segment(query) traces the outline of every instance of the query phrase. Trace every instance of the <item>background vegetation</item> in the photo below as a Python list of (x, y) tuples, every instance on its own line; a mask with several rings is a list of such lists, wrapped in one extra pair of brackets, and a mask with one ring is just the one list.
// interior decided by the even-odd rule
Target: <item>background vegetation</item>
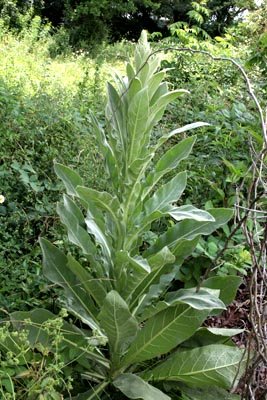
[[(116, 69), (125, 74), (124, 61), (133, 55), (134, 42), (144, 27), (150, 31), (153, 49), (190, 48), (207, 51), (216, 56), (232, 57), (246, 67), (262, 105), (266, 104), (266, 57), (267, 53), (266, 2), (257, 7), (253, 1), (223, 1), (173, 2), (148, 0), (124, 2), (68, 1), (2, 1), (0, 6), (0, 193), (6, 199), (0, 206), (0, 316), (4, 322), (13, 311), (27, 311), (40, 307), (56, 314), (61, 308), (60, 291), (43, 277), (38, 236), (44, 236), (64, 250), (70, 249), (65, 232), (56, 213), (56, 204), (63, 188), (53, 172), (53, 161), (64, 163), (79, 172), (86, 186), (102, 190), (110, 186), (105, 175), (103, 157), (99, 151), (89, 118), (90, 109), (104, 125), (105, 88), (107, 80), (113, 80), (112, 70)], [(189, 158), (179, 168), (188, 170), (188, 184), (182, 199), (185, 203), (208, 209), (212, 207), (232, 207), (246, 198), (253, 178), (251, 170), (251, 147), (257, 153), (263, 145), (257, 112), (246, 90), (244, 81), (235, 66), (224, 62), (211, 61), (205, 54), (166, 50), (163, 57), (163, 66), (168, 68), (168, 79), (172, 89), (182, 88), (190, 91), (191, 95), (183, 97), (168, 106), (165, 116), (155, 129), (156, 138), (177, 127), (199, 120), (211, 123), (210, 127), (198, 130), (197, 141)], [(85, 376), (81, 379), (81, 364), (71, 368), (61, 368), (68, 363), (65, 351), (53, 352), (51, 348), (63, 348), (62, 327), (68, 319), (63, 311), (58, 318), (52, 317), (44, 326), (52, 347), (32, 350), (29, 345), (27, 332), (21, 335), (19, 345), (9, 353), (1, 349), (1, 379), (0, 392), (3, 399), (62, 398), (60, 392), (78, 394), (92, 380)], [(212, 276), (250, 275), (252, 259), (240, 228), (227, 240), (233, 227), (232, 222), (206, 240), (202, 239), (179, 273), (179, 279), (186, 288), (197, 285), (212, 263)], [(1, 344), (18, 334), (4, 324), (1, 333)], [(257, 399), (265, 398), (266, 388), (260, 379), (257, 389), (253, 389)], [(163, 218), (154, 227), (155, 232), (162, 233), (171, 222)], [(176, 145), (179, 138), (168, 141), (164, 151)], [(150, 235), (146, 239), (148, 246), (156, 239)], [(250, 11), (244, 23), (246, 9)], [(78, 356), (72, 348), (72, 357)], [(180, 171), (176, 169), (168, 178)], [(263, 200), (260, 207), (267, 207)], [(238, 328), (250, 328), (241, 324)], [(263, 378), (267, 369), (262, 369)]]

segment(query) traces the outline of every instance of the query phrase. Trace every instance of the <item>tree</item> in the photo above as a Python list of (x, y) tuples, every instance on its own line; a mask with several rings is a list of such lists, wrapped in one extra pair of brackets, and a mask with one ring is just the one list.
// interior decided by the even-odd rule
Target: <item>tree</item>
[(142, 29), (146, 29), (151, 32), (158, 31), (165, 35), (169, 34), (168, 29), (168, 25), (180, 21), (190, 23), (199, 8), (206, 9), (207, 13), (200, 13), (204, 18), (201, 24), (208, 34), (214, 36), (222, 34), (227, 28), (231, 26), (241, 18), (246, 10), (253, 10), (256, 6), (254, 0), (198, 0), (194, 1), (190, 0), (159, 0), (149, 4), (143, 1), (135, 1), (135, 11), (113, 16), (111, 20), (111, 35), (116, 39), (123, 37), (130, 39), (138, 37)]
[(33, 15), (40, 15), (43, 19), (51, 22), (54, 27), (64, 26), (69, 33), (71, 45), (84, 47), (96, 42), (100, 42), (107, 38), (114, 41), (124, 38), (132, 40), (138, 38), (142, 29), (146, 29), (150, 32), (160, 32), (165, 36), (169, 34), (168, 25), (180, 21), (190, 23), (196, 16), (199, 8), (206, 8), (207, 13), (199, 13), (202, 17), (201, 26), (212, 36), (220, 35), (243, 15), (245, 10), (250, 10), (256, 7), (254, 0), (133, 0), (49, 0), (45, 1), (41, 0), (26, 1), (18, 0), (0, 0), (0, 12), (8, 21), (8, 26), (20, 28), (19, 15), (27, 13), (30, 8)]
[(209, 20), (206, 23), (205, 27), (207, 31), (211, 36), (215, 36), (220, 35), (224, 33), (225, 29), (231, 26), (241, 18), (246, 10), (252, 10), (256, 8), (255, 0), (208, 0), (208, 7), (211, 11)]

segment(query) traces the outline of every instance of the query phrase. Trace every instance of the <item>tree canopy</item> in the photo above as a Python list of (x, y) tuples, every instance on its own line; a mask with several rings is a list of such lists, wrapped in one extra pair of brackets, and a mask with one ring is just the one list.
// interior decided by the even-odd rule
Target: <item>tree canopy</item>
[(168, 25), (180, 21), (189, 23), (196, 19), (209, 35), (214, 36), (222, 34), (227, 28), (235, 23), (245, 10), (250, 10), (256, 7), (255, 0), (131, 0), (127, 1), (123, 0), (34, 0), (23, 1), (19, 0), (0, 0), (0, 10), (1, 16), (6, 18), (11, 27), (20, 28), (19, 16), (31, 11), (33, 15), (40, 15), (44, 21), (48, 21), (56, 28), (62, 26), (69, 32), (71, 44), (75, 45), (82, 42), (99, 42), (105, 38), (114, 41), (124, 38), (134, 40), (138, 38), (142, 29), (146, 29), (151, 32), (160, 32), (165, 36), (168, 32)]

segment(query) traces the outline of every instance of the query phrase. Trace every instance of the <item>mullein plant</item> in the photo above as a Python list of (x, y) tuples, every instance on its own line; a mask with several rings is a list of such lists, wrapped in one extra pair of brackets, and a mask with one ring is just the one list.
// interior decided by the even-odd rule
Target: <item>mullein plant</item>
[[(177, 135), (208, 124), (197, 122), (176, 129), (156, 140), (152, 130), (161, 119), (168, 104), (183, 94), (184, 90), (169, 91), (168, 85), (164, 80), (167, 71), (160, 70), (160, 56), (151, 52), (146, 33), (142, 32), (133, 60), (126, 65), (126, 77), (115, 76), (115, 85), (108, 83), (108, 97), (105, 119), (105, 129), (100, 125), (94, 115), (90, 115), (90, 129), (97, 138), (99, 149), (104, 158), (107, 176), (111, 188), (110, 192), (102, 192), (84, 186), (81, 177), (67, 166), (55, 163), (55, 172), (63, 182), (67, 192), (56, 208), (62, 223), (66, 226), (70, 242), (79, 247), (80, 255), (76, 259), (70, 254), (65, 254), (44, 238), (40, 240), (44, 261), (44, 274), (49, 280), (63, 288), (64, 302), (68, 311), (83, 323), (82, 331), (75, 327), (65, 329), (66, 346), (80, 348), (85, 377), (88, 379), (88, 390), (74, 398), (84, 400), (107, 398), (106, 393), (131, 399), (158, 400), (171, 399), (169, 389), (184, 393), (192, 385), (205, 393), (206, 386), (211, 390), (229, 389), (242, 373), (243, 365), (243, 352), (234, 345), (231, 338), (239, 330), (201, 327), (207, 317), (221, 312), (233, 299), (240, 280), (232, 276), (208, 278), (197, 288), (183, 288), (171, 291), (171, 282), (176, 279), (184, 260), (191, 255), (197, 244), (201, 235), (209, 235), (231, 219), (233, 210), (221, 209), (200, 210), (191, 205), (176, 205), (186, 187), (187, 173), (181, 171), (168, 181), (169, 172), (174, 170), (191, 152), (196, 137), (190, 136), (178, 142), (154, 160), (157, 153), (168, 140)], [(148, 245), (144, 239), (151, 233), (153, 223), (164, 217), (172, 221), (163, 233), (153, 232), (153, 243)], [(17, 313), (15, 320), (30, 317), (29, 313)], [(38, 311), (38, 322), (42, 320), (42, 310)], [(92, 343), (89, 351), (85, 343)]]

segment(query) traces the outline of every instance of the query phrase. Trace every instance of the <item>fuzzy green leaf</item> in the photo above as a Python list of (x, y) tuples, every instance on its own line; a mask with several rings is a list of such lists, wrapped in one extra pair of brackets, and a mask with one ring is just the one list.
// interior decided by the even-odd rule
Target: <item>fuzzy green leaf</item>
[(212, 390), (205, 388), (206, 389), (200, 388), (194, 388), (186, 387), (186, 386), (179, 383), (179, 388), (183, 394), (184, 395), (186, 395), (186, 397), (183, 396), (181, 400), (212, 400), (216, 399), (223, 400), (240, 400), (240, 396), (238, 395), (232, 394), (221, 388), (219, 388), (213, 387)]
[(152, 76), (152, 77), (149, 82), (148, 87), (148, 91), (150, 101), (153, 97), (162, 80), (163, 80), (165, 75), (165, 71), (161, 71)]
[(77, 245), (82, 249), (84, 253), (89, 255), (93, 255), (97, 252), (95, 246), (86, 230), (83, 226), (86, 226), (84, 221), (84, 217), (82, 213), (75, 203), (67, 196), (65, 194), (63, 197), (64, 203), (62, 204), (59, 203), (57, 206), (57, 212), (60, 217), (62, 223), (67, 227), (69, 241)]
[(120, 358), (135, 337), (138, 329), (138, 324), (135, 318), (131, 314), (126, 303), (117, 292), (113, 290), (107, 294), (98, 318), (99, 318), (101, 326), (107, 335), (109, 340), (110, 351), (112, 360), (116, 366), (119, 362)]
[(148, 258), (149, 265), (150, 265), (153, 271), (155, 271), (167, 264), (170, 264), (174, 262), (175, 261), (175, 257), (174, 256), (168, 248), (169, 247), (164, 247), (161, 251), (155, 254), (154, 254)]
[(209, 126), (211, 125), (208, 123), (198, 121), (198, 122), (193, 123), (185, 125), (172, 131), (168, 134), (163, 136), (162, 137), (158, 142), (156, 148), (158, 148), (164, 143), (172, 137), (178, 134), (184, 133), (185, 132), (189, 130), (195, 129), (200, 127)]
[(91, 214), (89, 210), (87, 212), (87, 218), (86, 216), (85, 221), (87, 228), (88, 232), (94, 236), (95, 238), (96, 243), (100, 245), (102, 249), (104, 255), (106, 259), (110, 261), (111, 259), (111, 252), (112, 248), (111, 244), (110, 237), (107, 236), (105, 232), (105, 227), (97, 220), (95, 220), (94, 216)]
[(241, 374), (246, 360), (241, 363), (244, 352), (238, 348), (217, 344), (188, 350), (180, 351), (175, 353), (168, 359), (157, 367), (147, 372), (142, 375), (145, 379), (159, 381), (179, 381), (199, 387), (212, 386), (218, 386), (226, 389), (230, 388), (235, 378)]
[(115, 153), (116, 150), (112, 148), (111, 144), (108, 142), (104, 131), (100, 126), (95, 116), (91, 113), (90, 116), (90, 121), (97, 140), (98, 141), (98, 145), (102, 152), (102, 155), (105, 159), (106, 165), (109, 175), (112, 180), (112, 182), (116, 182), (116, 178), (119, 174), (120, 168), (117, 161), (118, 161), (114, 153)]
[(128, 252), (122, 250), (116, 253), (115, 268), (116, 283), (115, 283), (117, 290), (123, 298), (127, 298), (132, 291), (138, 286), (140, 282), (142, 283), (146, 276), (150, 273), (151, 269), (146, 259), (144, 259), (140, 256), (131, 257)]
[(144, 207), (146, 218), (149, 219), (149, 215), (156, 211), (163, 211), (164, 213), (164, 208), (168, 205), (177, 201), (178, 201), (184, 190), (186, 186), (186, 182), (187, 178), (186, 172), (181, 172), (172, 179), (167, 183), (161, 186), (152, 196), (152, 197), (145, 202)]
[(220, 299), (225, 303), (223, 304), (228, 305), (235, 299), (236, 293), (238, 288), (242, 282), (242, 278), (238, 276), (230, 275), (228, 276), (217, 276), (211, 277), (202, 282), (202, 286), (214, 289), (219, 289), (220, 291)]
[(191, 288), (187, 289), (180, 289), (174, 292), (170, 292), (166, 295), (165, 300), (169, 304), (173, 305), (179, 302), (185, 303), (189, 305), (193, 308), (199, 310), (226, 309), (225, 305), (219, 298), (219, 290), (209, 289), (202, 288), (197, 291), (196, 292), (196, 288)]
[(181, 141), (165, 153), (159, 160), (155, 166), (151, 173), (149, 173), (146, 179), (144, 192), (142, 197), (145, 199), (149, 193), (160, 179), (167, 173), (172, 170), (176, 168), (182, 160), (186, 159), (189, 155), (191, 151), (195, 141), (195, 137), (191, 137)]
[(186, 239), (190, 240), (200, 235), (208, 235), (229, 221), (233, 214), (233, 211), (229, 209), (216, 209), (211, 209), (207, 211), (214, 217), (215, 221), (204, 221), (185, 220), (177, 224), (170, 228), (167, 232), (160, 236), (156, 243), (147, 250), (144, 255), (147, 256), (154, 253), (159, 251), (166, 246), (170, 247), (171, 251), (175, 252), (175, 247), (178, 242), (182, 239)]
[(99, 327), (95, 317), (92, 312), (94, 308), (90, 306), (90, 302), (88, 296), (85, 291), (82, 284), (79, 280), (76, 274), (72, 272), (72, 270), (68, 268), (68, 259), (60, 250), (45, 239), (41, 238), (40, 243), (42, 249), (43, 255), (44, 274), (48, 279), (64, 288), (68, 309), (76, 315), (79, 315), (80, 318), (93, 329), (99, 329)]
[(124, 135), (125, 131), (124, 129), (125, 125), (125, 119), (123, 113), (123, 108), (121, 96), (119, 95), (117, 91), (112, 84), (108, 82), (107, 88), (108, 90), (108, 97), (109, 101), (106, 110), (106, 116), (107, 120), (111, 123), (114, 128), (113, 133), (116, 137), (118, 143), (118, 147), (124, 151), (125, 147), (125, 140), (126, 140)]
[(104, 299), (106, 295), (105, 282), (105, 277), (101, 277), (93, 278), (85, 268), (70, 255), (68, 255), (68, 262), (67, 267), (72, 271), (82, 284), (86, 291), (88, 295), (92, 297), (97, 305), (100, 306), (103, 304)]
[(63, 182), (69, 195), (76, 196), (76, 187), (83, 184), (83, 182), (80, 176), (70, 168), (58, 163), (54, 163), (54, 169), (56, 174)]
[(128, 156), (128, 164), (131, 165), (136, 159), (140, 158), (140, 147), (142, 138), (146, 131), (148, 116), (149, 118), (149, 101), (147, 88), (144, 88), (134, 96), (129, 106), (128, 113), (128, 122), (127, 124), (130, 141)]
[(151, 359), (166, 353), (193, 335), (196, 330), (202, 323), (209, 313), (205, 310), (196, 310), (187, 305), (181, 304), (176, 306), (168, 308), (160, 312), (147, 321), (146, 321), (145, 325), (138, 333), (136, 338), (130, 347), (123, 361), (123, 365), (126, 365)]
[(152, 268), (152, 272), (144, 279), (136, 289), (132, 296), (132, 300), (131, 307), (138, 307), (135, 311), (138, 316), (142, 317), (142, 315), (149, 317), (155, 314), (154, 302), (159, 300), (157, 299), (164, 294), (173, 279), (174, 279), (178, 268), (183, 262), (185, 258), (191, 255), (198, 241), (198, 238), (190, 241), (182, 239), (177, 247), (175, 257), (166, 246), (160, 252), (148, 258), (148, 260)]
[(177, 221), (180, 221), (185, 219), (189, 219), (197, 221), (215, 221), (214, 217), (209, 213), (206, 211), (199, 209), (198, 209), (193, 206), (189, 205), (186, 205), (178, 207), (173, 207), (168, 213), (171, 217)]
[(182, 344), (184, 348), (193, 348), (210, 345), (211, 344), (225, 344), (230, 346), (234, 346), (234, 342), (230, 339), (234, 336), (244, 332), (244, 329), (238, 329), (216, 328), (209, 328), (203, 327), (198, 329), (194, 335)]
[[(147, 301), (151, 296), (156, 287), (154, 285), (150, 290), (149, 294), (144, 298), (138, 308), (137, 312), (139, 315), (141, 310), (142, 312), (141, 314), (144, 319), (150, 318), (157, 313), (169, 307), (170, 306), (174, 306), (178, 304), (186, 304), (193, 308), (197, 310), (209, 310), (210, 314), (215, 312), (212, 310), (222, 310), (226, 308), (222, 301), (218, 297), (220, 292), (215, 290), (209, 289), (200, 290), (196, 293), (196, 289), (181, 289), (177, 291), (167, 293), (163, 301), (159, 301), (154, 305), (147, 307), (143, 311), (142, 307)], [(164, 277), (165, 276), (161, 276), (160, 283)]]
[(107, 212), (112, 218), (115, 224), (116, 222), (117, 224), (119, 209), (120, 211), (120, 205), (117, 198), (118, 197), (114, 197), (107, 192), (100, 192), (96, 190), (85, 187), (78, 186), (77, 188), (77, 192), (80, 198), (87, 202), (89, 206), (91, 202), (95, 203), (96, 206), (100, 209)]
[(123, 393), (127, 398), (132, 399), (155, 400), (171, 400), (171, 398), (153, 386), (152, 386), (143, 380), (138, 376), (130, 373), (126, 373), (121, 375), (113, 381), (113, 385)]
[(149, 262), (153, 269), (152, 272), (142, 279), (135, 288), (133, 292), (130, 293), (128, 297), (128, 301), (131, 300), (131, 304), (130, 308), (131, 310), (135, 308), (142, 297), (149, 291), (150, 287), (154, 284), (158, 284), (162, 275), (164, 275), (169, 272), (173, 268), (167, 267), (166, 269), (166, 264), (172, 264), (175, 260), (174, 256), (167, 247), (166, 247), (149, 259)]
[(158, 123), (161, 119), (163, 116), (165, 111), (168, 104), (175, 100), (180, 96), (186, 93), (190, 93), (187, 90), (179, 89), (169, 92), (168, 89), (166, 82), (163, 82), (155, 93), (150, 103), (151, 107), (149, 123), (149, 129), (152, 129), (154, 125)]
[(155, 99), (154, 98), (154, 103), (151, 109), (151, 111), (152, 115), (156, 113), (160, 110), (163, 110), (163, 113), (167, 105), (177, 99), (180, 95), (184, 94), (188, 94), (190, 93), (186, 90), (182, 89), (176, 89), (176, 90), (169, 92), (166, 93), (161, 96), (155, 101)]
[[(149, 291), (139, 301), (138, 305), (134, 311), (136, 316), (138, 317), (139, 321), (143, 321), (148, 319), (152, 317), (152, 316), (169, 307), (170, 305), (163, 301), (158, 301), (159, 298), (164, 295), (174, 279), (177, 272), (177, 266), (174, 265), (168, 266), (167, 265), (161, 270), (161, 274), (156, 276), (155, 283), (149, 287)], [(153, 273), (153, 278), (155, 275)]]

